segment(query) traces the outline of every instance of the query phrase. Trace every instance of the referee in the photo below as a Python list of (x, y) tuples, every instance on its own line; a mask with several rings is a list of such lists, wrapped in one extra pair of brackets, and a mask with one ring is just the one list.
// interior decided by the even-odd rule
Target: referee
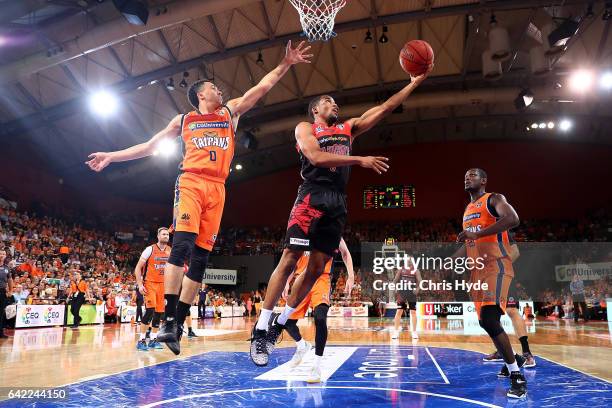
[(7, 255), (5, 249), (0, 249), (0, 338), (5, 338), (9, 337), (4, 334), (5, 318), (5, 308), (7, 305), (7, 290), (12, 293), (13, 287), (13, 282), (8, 268), (5, 264), (5, 260)]
[(71, 312), (73, 316), (73, 323), (72, 328), (77, 328), (79, 324), (82, 319), (79, 314), (81, 306), (85, 303), (85, 296), (88, 289), (86, 282), (82, 278), (80, 273), (76, 273), (76, 280), (71, 283), (70, 290), (71, 308)]

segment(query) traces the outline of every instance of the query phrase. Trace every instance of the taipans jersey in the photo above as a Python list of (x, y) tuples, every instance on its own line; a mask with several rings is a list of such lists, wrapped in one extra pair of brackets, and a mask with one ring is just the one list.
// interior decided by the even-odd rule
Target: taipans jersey
[[(310, 252), (306, 250), (296, 263), (294, 277), (296, 278), (306, 270), (309, 260)], [(327, 274), (328, 275), (330, 274), (333, 262), (333, 257), (331, 257), (326, 263), (324, 267), (323, 275)]]
[(182, 119), (181, 137), (183, 154), (183, 159), (180, 165), (182, 171), (197, 173), (213, 181), (224, 182), (228, 176), (234, 153), (235, 143), (235, 133), (232, 120), (232, 114), (227, 106), (221, 106), (213, 114), (201, 114), (195, 111), (188, 112)]
[(408, 257), (409, 261), (408, 264), (408, 268), (402, 268), (399, 270), (400, 276), (400, 280), (411, 281), (412, 281), (416, 282), (417, 278), (416, 272), (417, 270), (414, 262), (415, 262), (413, 257), (409, 256)]
[[(510, 245), (508, 230), (495, 235), (491, 235), (473, 240), (466, 240), (466, 248), (468, 258), (484, 257), (484, 263), (499, 258), (508, 257)], [(463, 229), (468, 231), (475, 232), (482, 230), (495, 223), (499, 217), (491, 203), (490, 204), (492, 193), (486, 193), (477, 200), (468, 204), (465, 210), (463, 218)]]
[(141, 259), (146, 259), (145, 272), (144, 271), (143, 281), (154, 282), (161, 283), (159, 282), (164, 282), (164, 270), (170, 254), (170, 246), (167, 245), (162, 251), (157, 244), (153, 244), (145, 249), (141, 255)]
[[(340, 192), (344, 192), (350, 173), (350, 166), (345, 166), (329, 168), (319, 167), (314, 166), (300, 150), (298, 144), (296, 146), (300, 155), (301, 167), (301, 176), (306, 183), (312, 183), (318, 185), (328, 186)], [(351, 128), (348, 122), (329, 127), (319, 123), (312, 123), (312, 131), (318, 142), (321, 150), (329, 153), (347, 156), (351, 154), (351, 145), (352, 141)]]

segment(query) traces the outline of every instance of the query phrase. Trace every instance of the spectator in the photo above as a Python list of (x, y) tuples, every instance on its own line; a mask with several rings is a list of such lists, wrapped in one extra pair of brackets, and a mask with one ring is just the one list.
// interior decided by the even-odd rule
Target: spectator
[(7, 293), (11, 293), (13, 289), (13, 282), (11, 274), (8, 267), (5, 264), (7, 253), (5, 249), (0, 249), (0, 338), (5, 338), (7, 337), (4, 332), (5, 322), (5, 308), (7, 304)]
[(587, 319), (587, 311), (585, 299), (585, 294), (584, 283), (578, 273), (575, 273), (570, 284), (570, 290), (572, 294), (572, 298), (574, 306), (574, 321), (577, 322), (579, 318), (578, 308), (580, 309), (580, 313), (585, 322)]

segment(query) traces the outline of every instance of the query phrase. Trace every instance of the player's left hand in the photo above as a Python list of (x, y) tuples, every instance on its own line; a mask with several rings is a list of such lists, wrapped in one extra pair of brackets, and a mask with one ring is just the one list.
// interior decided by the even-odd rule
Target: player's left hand
[(417, 85), (424, 81), (434, 68), (434, 64), (432, 63), (427, 70), (427, 71), (422, 74), (415, 76), (410, 75), (411, 79), (411, 83), (416, 83)]
[(474, 240), (478, 238), (478, 237), (477, 233), (465, 230), (461, 232), (460, 232), (457, 237), (457, 242), (464, 242), (467, 240)]
[(345, 297), (349, 298), (354, 285), (354, 277), (349, 276), (346, 281), (344, 292)]
[(312, 58), (314, 54), (305, 54), (305, 52), (309, 50), (311, 46), (304, 47), (305, 41), (300, 42), (296, 48), (292, 48), (292, 44), (291, 40), (289, 40), (286, 47), (286, 51), (285, 60), (289, 65), (293, 65), (299, 63), (311, 63), (310, 58)]

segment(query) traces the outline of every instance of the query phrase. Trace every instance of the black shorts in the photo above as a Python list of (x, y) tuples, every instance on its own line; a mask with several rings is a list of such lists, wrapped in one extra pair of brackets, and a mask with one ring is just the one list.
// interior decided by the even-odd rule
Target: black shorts
[(506, 308), (514, 308), (519, 309), (519, 299), (517, 295), (515, 281), (514, 283), (514, 279), (509, 285), (508, 296), (506, 304)]
[(415, 293), (412, 291), (407, 290), (397, 291), (397, 295), (396, 297), (398, 305), (404, 310), (410, 309), (411, 310), (416, 310), (416, 305), (417, 299)]
[(416, 312), (416, 302), (412, 302), (401, 301), (397, 303), (401, 310), (415, 310)]
[(297, 198), (290, 215), (284, 244), (286, 248), (305, 251), (318, 250), (332, 257), (337, 252), (347, 216), (346, 197), (344, 193), (322, 186), (311, 184), (302, 184), (299, 189)]

